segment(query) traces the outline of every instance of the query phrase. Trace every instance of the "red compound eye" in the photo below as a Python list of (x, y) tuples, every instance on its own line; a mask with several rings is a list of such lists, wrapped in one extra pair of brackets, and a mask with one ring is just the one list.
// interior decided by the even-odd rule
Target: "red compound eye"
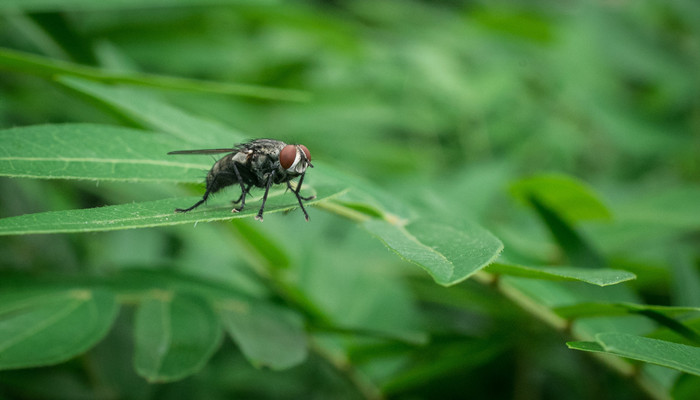
[(294, 145), (287, 145), (281, 150), (279, 158), (281, 166), (285, 169), (289, 169), (293, 164), (295, 160), (296, 156), (296, 149)]
[(299, 145), (300, 149), (301, 148), (305, 155), (308, 162), (312, 161), (311, 160), (310, 152), (309, 151), (307, 147), (303, 145)]

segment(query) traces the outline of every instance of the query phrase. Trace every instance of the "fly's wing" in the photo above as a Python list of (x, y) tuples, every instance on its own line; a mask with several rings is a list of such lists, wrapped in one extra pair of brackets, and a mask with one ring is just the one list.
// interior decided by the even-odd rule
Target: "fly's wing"
[(208, 154), (229, 153), (233, 152), (238, 150), (237, 149), (229, 148), (223, 148), (219, 149), (206, 149), (190, 150), (186, 150), (172, 151), (167, 153), (168, 155), (187, 154)]

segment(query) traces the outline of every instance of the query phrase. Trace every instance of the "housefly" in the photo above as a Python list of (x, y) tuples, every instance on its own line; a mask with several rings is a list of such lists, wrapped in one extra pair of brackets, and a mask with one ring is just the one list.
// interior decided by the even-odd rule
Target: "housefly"
[[(240, 184), (241, 194), (234, 204), (240, 203), (240, 207), (233, 208), (231, 212), (238, 212), (244, 209), (246, 197), (252, 187), (264, 188), (265, 192), (256, 219), (262, 221), (264, 209), (270, 187), (274, 184), (286, 183), (288, 189), (294, 193), (307, 221), (309, 217), (302, 201), (309, 201), (316, 196), (304, 197), (299, 195), (307, 167), (313, 167), (309, 150), (302, 144), (287, 144), (281, 141), (270, 139), (255, 139), (248, 142), (239, 144), (231, 148), (171, 151), (168, 155), (187, 154), (206, 154), (229, 153), (217, 161), (209, 171), (206, 178), (206, 189), (202, 199), (190, 207), (183, 209), (178, 208), (174, 211), (183, 213), (193, 210), (205, 202), (209, 196), (225, 187), (235, 184)], [(296, 189), (291, 187), (290, 181), (300, 176)]]

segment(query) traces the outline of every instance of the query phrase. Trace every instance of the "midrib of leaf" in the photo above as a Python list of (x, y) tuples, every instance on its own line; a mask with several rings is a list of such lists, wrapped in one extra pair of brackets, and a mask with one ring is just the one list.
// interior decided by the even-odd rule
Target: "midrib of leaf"
[(162, 365), (165, 359), (164, 355), (166, 355), (169, 349), (172, 339), (171, 329), (171, 325), (170, 301), (159, 301), (159, 306), (161, 309), (161, 322), (164, 329), (163, 335), (163, 339), (159, 348), (157, 351), (158, 356), (155, 371), (161, 371)]
[(444, 255), (431, 246), (428, 246), (419, 241), (415, 236), (411, 234), (405, 229), (406, 223), (400, 220), (395, 220), (391, 221), (385, 218), (384, 221), (397, 227), (401, 233), (408, 237), (412, 241), (414, 242), (420, 247), (435, 255), (442, 260), (447, 263), (448, 263), (451, 269), (450, 272), (450, 276), (454, 276), (454, 264)]
[(85, 157), (81, 158), (75, 157), (0, 157), (0, 161), (37, 161), (60, 162), (80, 162), (106, 164), (123, 164), (146, 165), (168, 166), (188, 168), (198, 168), (209, 169), (210, 165), (206, 164), (186, 163), (172, 161), (168, 161), (148, 159), (119, 159), (99, 158)]
[(42, 323), (34, 325), (32, 329), (28, 329), (21, 334), (12, 339), (0, 344), (0, 353), (13, 346), (14, 345), (23, 341), (34, 335), (38, 334), (71, 313), (84, 303), (77, 299), (76, 299), (68, 304), (58, 312), (54, 314), (49, 318), (45, 319)]
[(438, 274), (435, 267), (438, 264), (427, 265), (421, 260), (431, 259), (435, 260), (436, 258), (442, 262), (447, 264), (448, 269), (444, 275), (454, 276), (454, 264), (444, 255), (433, 248), (421, 242), (414, 236), (405, 229), (406, 223), (396, 219), (391, 221), (384, 219), (378, 220), (369, 220), (365, 222), (365, 226), (369, 226), (384, 223), (386, 223), (390, 225), (411, 242), (419, 248), (424, 250), (428, 253), (428, 257), (419, 257), (422, 259), (418, 260), (413, 257), (409, 257), (400, 250), (396, 243), (390, 243), (394, 240), (387, 240), (388, 235), (378, 235), (376, 229), (369, 227), (369, 231), (375, 235), (388, 247), (398, 254), (402, 258), (408, 261), (424, 268), (436, 281), (440, 282), (447, 281), (448, 277)]

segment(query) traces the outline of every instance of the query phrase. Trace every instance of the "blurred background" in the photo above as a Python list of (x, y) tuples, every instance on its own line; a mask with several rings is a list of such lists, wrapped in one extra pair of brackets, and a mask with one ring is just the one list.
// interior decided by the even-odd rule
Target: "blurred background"
[[(700, 156), (700, 3), (692, 0), (593, 1), (412, 1), (384, 0), (260, 2), (234, 1), (32, 1), (0, 5), (0, 46), (117, 73), (140, 72), (230, 83), (244, 83), (304, 91), (301, 102), (149, 88), (139, 89), (193, 115), (220, 122), (248, 138), (267, 137), (306, 144), (313, 157), (390, 192), (426, 214), (454, 215), (480, 223), (504, 241), (509, 259), (555, 265), (562, 255), (535, 214), (508, 194), (511, 183), (537, 173), (566, 174), (586, 183), (615, 215), (634, 208), (645, 217), (628, 224), (591, 224), (580, 227), (612, 265), (632, 270), (640, 276), (634, 289), (654, 304), (674, 304), (670, 262), (679, 253), (698, 271), (698, 221), (682, 217), (699, 208)], [(592, 357), (566, 349), (563, 336), (528, 316), (496, 293), (470, 281), (450, 289), (436, 286), (422, 270), (401, 261), (348, 220), (311, 208), (312, 223), (302, 225), (297, 211), (287, 218), (266, 218), (264, 225), (241, 222), (236, 230), (221, 224), (101, 233), (1, 238), (0, 273), (101, 275), (126, 268), (173, 269), (231, 283), (253, 295), (265, 296), (269, 289), (255, 273), (255, 263), (235, 236), (251, 230), (274, 241), (295, 287), (340, 326), (385, 331), (407, 340), (387, 342), (352, 334), (339, 338), (317, 335), (318, 351), (302, 366), (279, 372), (254, 369), (228, 341), (201, 373), (176, 383), (149, 385), (132, 371), (129, 348), (131, 318), (125, 309), (108, 338), (84, 357), (58, 367), (0, 372), (0, 394), (12, 398), (375, 398), (473, 398), (640, 398), (640, 388), (603, 368)], [(46, 123), (81, 122), (144, 126), (49, 79), (20, 71), (0, 72), (0, 128)], [(0, 217), (52, 210), (89, 207), (197, 193), (203, 188), (162, 184), (46, 181), (0, 178)], [(211, 143), (211, 147), (227, 147), (235, 143)]]

